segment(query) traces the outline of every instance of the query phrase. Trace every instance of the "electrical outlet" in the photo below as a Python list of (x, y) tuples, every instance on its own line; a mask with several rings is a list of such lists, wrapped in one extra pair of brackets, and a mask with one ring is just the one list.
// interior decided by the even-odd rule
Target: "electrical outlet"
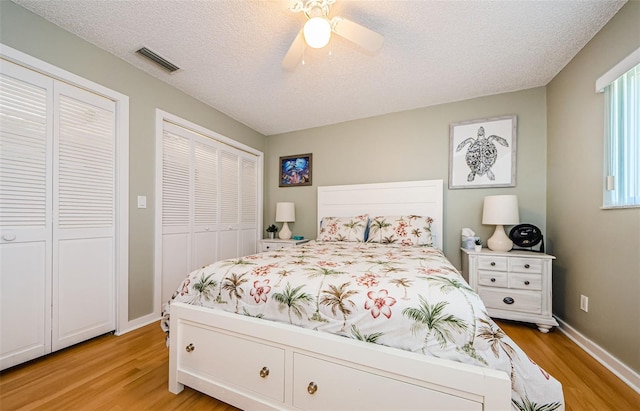
[(581, 295), (580, 298), (580, 309), (586, 312), (588, 312), (588, 297), (584, 295)]

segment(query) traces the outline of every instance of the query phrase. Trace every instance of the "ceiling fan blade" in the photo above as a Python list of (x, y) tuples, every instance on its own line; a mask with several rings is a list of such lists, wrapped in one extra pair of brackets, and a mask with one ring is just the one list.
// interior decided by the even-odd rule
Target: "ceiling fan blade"
[(381, 35), (361, 25), (340, 17), (336, 17), (335, 19), (334, 32), (337, 34), (352, 42), (373, 53), (377, 52), (382, 46), (384, 42), (384, 37)]
[(304, 41), (303, 31), (301, 29), (293, 41), (282, 62), (282, 67), (287, 70), (294, 70), (297, 66), (303, 56), (305, 46)]

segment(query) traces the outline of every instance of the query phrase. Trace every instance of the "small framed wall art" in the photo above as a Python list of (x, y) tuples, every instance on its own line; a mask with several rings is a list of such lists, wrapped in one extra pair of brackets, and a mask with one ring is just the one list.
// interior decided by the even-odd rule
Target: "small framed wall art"
[(279, 187), (304, 186), (312, 185), (312, 153), (304, 154), (280, 157)]
[(515, 115), (505, 116), (467, 121), (451, 124), (450, 133), (449, 189), (469, 188), (510, 187), (516, 186), (516, 149), (517, 119)]

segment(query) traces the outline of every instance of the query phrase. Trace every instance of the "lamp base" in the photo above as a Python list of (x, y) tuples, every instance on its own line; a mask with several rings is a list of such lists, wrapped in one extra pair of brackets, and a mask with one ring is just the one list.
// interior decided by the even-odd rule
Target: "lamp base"
[(292, 235), (292, 233), (288, 226), (288, 222), (284, 222), (279, 234), (279, 238), (283, 240), (286, 240), (291, 239)]
[(496, 225), (495, 231), (491, 238), (489, 238), (487, 242), (488, 248), (494, 251), (508, 251), (512, 249), (513, 243), (505, 233), (503, 225)]

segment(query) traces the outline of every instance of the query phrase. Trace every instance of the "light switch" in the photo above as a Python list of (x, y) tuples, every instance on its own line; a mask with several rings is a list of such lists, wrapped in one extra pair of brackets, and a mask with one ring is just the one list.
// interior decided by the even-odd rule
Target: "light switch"
[(137, 196), (137, 207), (140, 209), (144, 209), (147, 207), (146, 202), (146, 196)]

